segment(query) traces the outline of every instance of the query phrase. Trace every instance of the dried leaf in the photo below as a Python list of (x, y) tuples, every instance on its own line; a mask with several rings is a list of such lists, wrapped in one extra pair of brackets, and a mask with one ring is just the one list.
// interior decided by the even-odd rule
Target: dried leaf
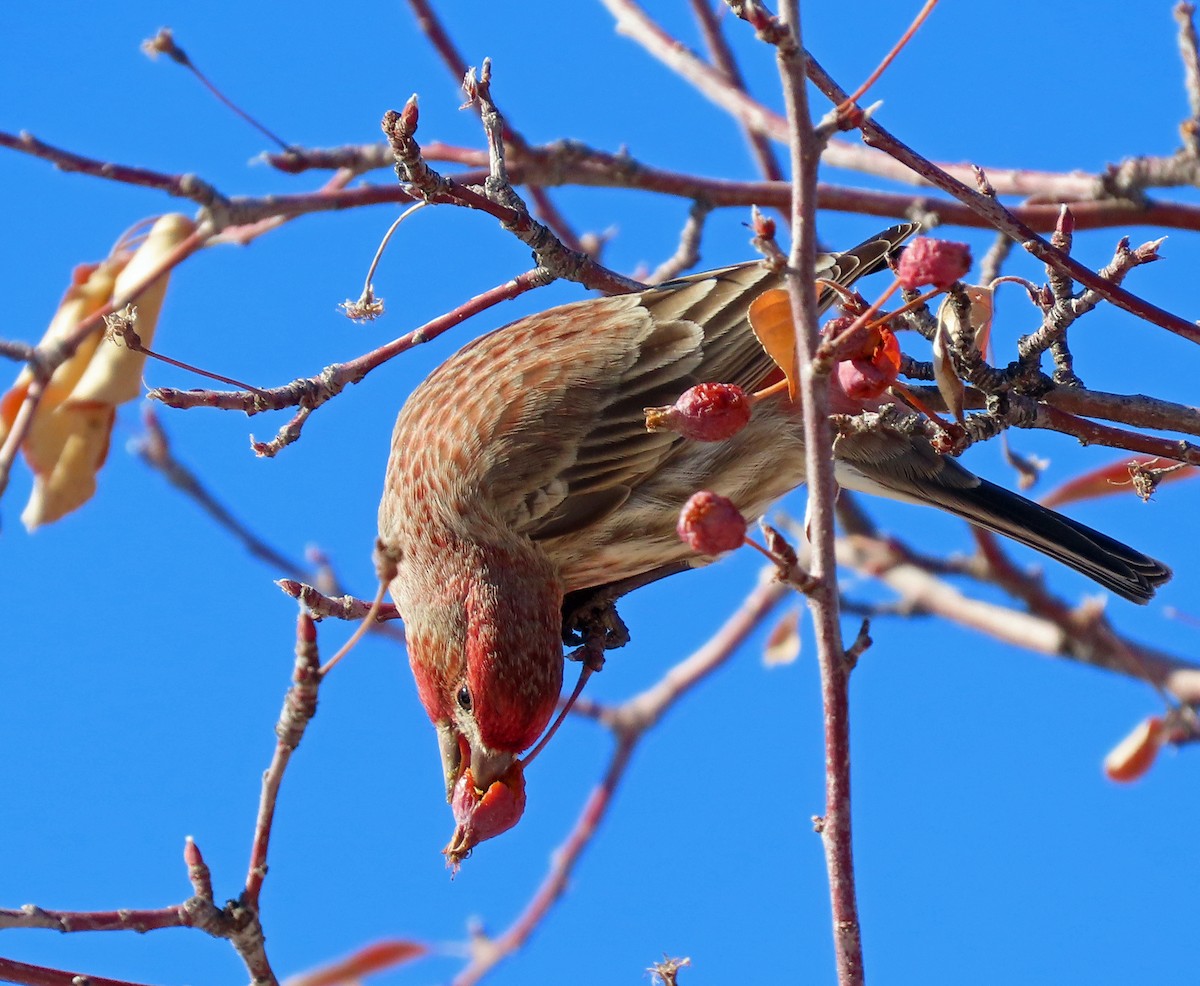
[(792, 663), (799, 657), (801, 650), (801, 638), (799, 632), (801, 612), (798, 607), (785, 612), (769, 633), (764, 646), (763, 661), (764, 665), (771, 667), (786, 665)]
[(34, 491), (20, 517), (28, 530), (58, 519), (87, 502), (96, 491), (96, 475), (106, 460), (115, 413), (115, 406), (92, 401), (84, 402), (69, 399), (47, 414), (39, 407), (23, 446), (26, 460), (35, 475)]
[(790, 299), (786, 290), (774, 288), (763, 292), (751, 302), (748, 312), (748, 319), (756, 337), (768, 355), (783, 372), (788, 384), (789, 398), (794, 400), (798, 391), (798, 382), (794, 377), (795, 354), (795, 332)]
[(946, 321), (942, 316), (948, 307), (944, 304), (940, 308), (938, 321), (932, 344), (932, 361), (936, 386), (947, 408), (958, 422), (962, 423), (964, 419), (965, 388), (954, 367), (951, 355), (953, 340)]
[[(142, 392), (141, 379), (145, 361), (145, 355), (104, 338), (72, 394), (72, 399), (101, 401), (115, 405), (137, 398)], [(180, 213), (162, 216), (153, 226), (147, 236), (117, 278), (113, 294), (117, 297), (138, 284), (195, 230), (195, 224)], [(137, 333), (145, 347), (151, 347), (167, 286), (169, 275), (163, 275), (150, 284), (137, 298)]]
[[(70, 358), (57, 368), (42, 397), (22, 447), (26, 460), (35, 474), (34, 490), (21, 518), (29, 530), (58, 519), (85, 503), (96, 490), (96, 474), (106, 459), (116, 406), (139, 395), (145, 355), (110, 341), (98, 330), (81, 344)], [(43, 343), (65, 338), (114, 298), (141, 282), (195, 227), (189, 218), (177, 214), (160, 217), (136, 251), (119, 250), (103, 263), (81, 266), (74, 271), (71, 284), (48, 329)], [(138, 333), (146, 345), (153, 336), (167, 283), (166, 274), (150, 285), (138, 299)], [(26, 368), (0, 402), (0, 442), (4, 439), (28, 391), (32, 377)]]
[(1154, 476), (1154, 485), (1195, 476), (1198, 467), (1184, 466), (1166, 471), (1173, 463), (1154, 457), (1139, 457), (1134, 459), (1124, 458), (1085, 473), (1057, 487), (1039, 500), (1043, 506), (1057, 508), (1065, 504), (1131, 491), (1140, 492), (1135, 486), (1134, 477), (1156, 467), (1164, 468)]
[(937, 328), (933, 341), (933, 365), (936, 385), (948, 408), (959, 423), (963, 421), (964, 387), (955, 370), (950, 355), (955, 339), (963, 335), (973, 340), (977, 349), (986, 356), (988, 350), (993, 314), (993, 288), (976, 285), (964, 285), (970, 301), (969, 318), (970, 323), (965, 334), (960, 323), (958, 312), (950, 297), (945, 298), (939, 307), (937, 315)]
[[(78, 325), (103, 307), (111, 298), (117, 276), (129, 260), (128, 254), (108, 259), (101, 264), (78, 265), (72, 273), (71, 282), (41, 342), (45, 344), (61, 340), (72, 333)], [(39, 408), (52, 409), (67, 398), (84, 372), (102, 336), (96, 332), (83, 342), (72, 356), (58, 367), (43, 393)], [(13, 386), (0, 401), (0, 444), (5, 439), (33, 377), (26, 367), (21, 372)]]
[[(994, 289), (986, 286), (969, 284), (964, 286), (971, 303), (969, 313), (971, 336), (980, 352), (987, 356), (994, 313)], [(939, 325), (944, 324), (953, 332), (957, 332), (959, 328), (957, 312), (948, 296), (940, 304), (937, 318)]]

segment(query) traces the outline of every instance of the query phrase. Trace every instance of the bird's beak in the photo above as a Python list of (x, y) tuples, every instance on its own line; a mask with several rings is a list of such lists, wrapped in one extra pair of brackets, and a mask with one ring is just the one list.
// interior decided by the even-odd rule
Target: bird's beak
[(494, 751), (480, 745), (474, 748), (453, 722), (439, 723), (436, 728), (446, 787), (447, 801), (452, 802), (456, 784), (466, 769), (470, 768), (475, 788), (486, 792), (493, 783), (506, 774), (517, 759), (516, 754), (504, 751)]
[(453, 722), (437, 723), (436, 728), (446, 787), (447, 802), (451, 802), (457, 781), (465, 766), (462, 746), (460, 742), (463, 738)]

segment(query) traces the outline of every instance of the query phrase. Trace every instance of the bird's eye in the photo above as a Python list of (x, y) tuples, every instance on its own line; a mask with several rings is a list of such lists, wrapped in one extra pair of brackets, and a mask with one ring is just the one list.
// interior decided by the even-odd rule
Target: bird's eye
[(470, 692), (467, 685), (463, 684), (459, 689), (456, 697), (458, 704), (463, 711), (469, 712), (472, 707), (472, 701)]

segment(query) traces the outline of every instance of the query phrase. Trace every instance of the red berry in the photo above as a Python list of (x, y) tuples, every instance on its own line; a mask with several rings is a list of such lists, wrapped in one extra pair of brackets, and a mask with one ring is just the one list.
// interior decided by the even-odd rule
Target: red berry
[(687, 390), (673, 406), (645, 409), (647, 431), (671, 430), (693, 440), (709, 442), (725, 440), (740, 432), (750, 420), (752, 411), (751, 402), (743, 390), (736, 385), (717, 383), (701, 383)]
[(897, 265), (897, 276), (905, 288), (914, 289), (929, 285), (939, 288), (945, 288), (963, 277), (970, 270), (971, 256), (968, 244), (922, 237), (914, 240), (905, 248)]
[(443, 851), (447, 858), (447, 865), (455, 870), (479, 843), (496, 836), (511, 828), (521, 819), (526, 803), (525, 785), (522, 762), (518, 760), (483, 792), (476, 788), (472, 772), (469, 766), (459, 777), (452, 794), (451, 805), (456, 827), (450, 842)]
[(700, 491), (691, 496), (680, 512), (677, 527), (678, 536), (698, 553), (711, 555), (733, 550), (741, 546), (745, 539), (747, 523), (741, 514), (729, 499), (709, 491)]

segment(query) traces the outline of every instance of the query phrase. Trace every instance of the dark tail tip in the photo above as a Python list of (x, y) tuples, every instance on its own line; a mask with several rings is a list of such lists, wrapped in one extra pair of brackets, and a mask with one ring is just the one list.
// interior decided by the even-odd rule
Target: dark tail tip
[[(1072, 568), (1113, 592), (1132, 602), (1144, 605), (1153, 597), (1157, 588), (1172, 577), (1172, 570), (1161, 562), (1075, 520), (986, 481), (981, 481), (981, 485), (972, 491), (972, 498), (988, 505), (993, 523), (984, 525), (1025, 544)], [(1000, 518), (1007, 522), (995, 523)]]

